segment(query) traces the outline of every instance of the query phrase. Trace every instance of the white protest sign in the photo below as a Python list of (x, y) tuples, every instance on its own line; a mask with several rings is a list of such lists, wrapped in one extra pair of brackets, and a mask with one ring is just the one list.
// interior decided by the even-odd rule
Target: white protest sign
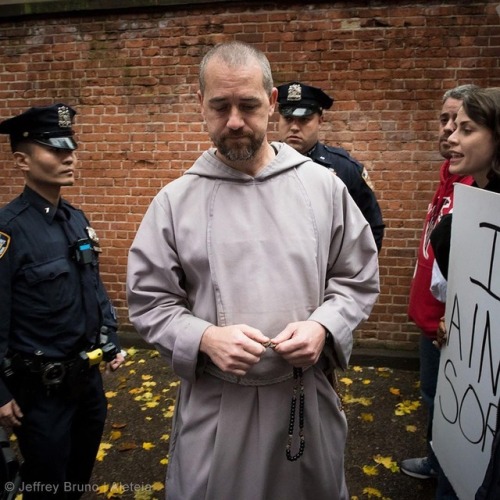
[(472, 500), (483, 479), (489, 459), (495, 430), (497, 409), (500, 393), (499, 386), (500, 354), (500, 195), (458, 183), (455, 187), (455, 195), (446, 309), (446, 321), (448, 336), (446, 345), (442, 347), (436, 396), (434, 403), (433, 446), (440, 464), (461, 500)]

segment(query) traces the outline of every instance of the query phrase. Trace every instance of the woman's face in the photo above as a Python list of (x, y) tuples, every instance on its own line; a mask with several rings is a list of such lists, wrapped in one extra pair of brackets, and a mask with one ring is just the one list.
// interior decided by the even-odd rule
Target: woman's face
[(450, 145), (449, 155), (450, 161), (450, 172), (454, 174), (465, 175), (471, 175), (477, 183), (479, 187), (485, 187), (488, 182), (488, 175), (491, 169), (495, 150), (495, 144), (492, 131), (488, 128), (475, 122), (469, 118), (462, 107), (461, 107), (457, 114), (456, 123), (457, 127), (455, 131), (449, 136), (448, 141)]

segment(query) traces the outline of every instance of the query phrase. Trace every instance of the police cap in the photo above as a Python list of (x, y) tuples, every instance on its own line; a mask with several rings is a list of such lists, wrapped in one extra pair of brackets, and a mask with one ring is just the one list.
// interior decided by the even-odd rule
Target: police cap
[(77, 142), (72, 137), (74, 133), (71, 127), (76, 111), (66, 104), (59, 103), (53, 105), (41, 107), (33, 107), (22, 113), (12, 118), (6, 120), (0, 123), (0, 133), (5, 134), (9, 134), (12, 147), (23, 140), (33, 141), (54, 148), (68, 150), (75, 150), (77, 147)]
[(289, 116), (298, 117), (307, 116), (316, 112), (321, 114), (324, 109), (329, 109), (335, 101), (327, 95), (324, 91), (319, 88), (306, 85), (299, 82), (293, 82), (278, 86), (278, 95), (279, 113), (286, 117)]

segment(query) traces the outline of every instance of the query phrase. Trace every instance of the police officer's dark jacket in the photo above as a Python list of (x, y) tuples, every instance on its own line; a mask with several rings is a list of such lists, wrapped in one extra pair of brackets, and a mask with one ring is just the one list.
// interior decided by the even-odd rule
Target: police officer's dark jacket
[[(28, 355), (41, 351), (48, 359), (61, 360), (68, 359), (98, 340), (95, 324), (107, 326), (109, 330), (110, 340), (118, 346), (116, 335), (117, 326), (114, 312), (99, 275), (97, 253), (93, 250), (90, 273), (93, 290), (82, 291), (80, 264), (76, 263), (61, 224), (55, 218), (56, 208), (27, 186), (24, 192), (0, 210), (0, 362), (10, 350)], [(83, 213), (62, 199), (61, 204), (69, 215), (69, 224), (78, 237), (88, 238), (90, 224)], [(84, 310), (82, 293), (97, 293), (96, 321), (90, 326)], [(0, 380), (0, 406), (13, 399), (4, 384)]]
[(370, 225), (377, 247), (380, 251), (384, 234), (384, 226), (381, 210), (374, 193), (369, 184), (369, 179), (365, 167), (350, 156), (348, 152), (341, 148), (328, 146), (318, 142), (306, 155), (318, 163), (332, 170), (343, 181), (352, 197)]

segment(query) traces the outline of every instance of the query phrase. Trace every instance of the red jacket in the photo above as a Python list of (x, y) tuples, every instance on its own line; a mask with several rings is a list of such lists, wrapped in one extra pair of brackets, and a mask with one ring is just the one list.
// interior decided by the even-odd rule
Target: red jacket
[(430, 242), (430, 234), (443, 215), (452, 212), (453, 206), (453, 183), (461, 183), (469, 185), (473, 184), (473, 178), (469, 176), (465, 177), (449, 173), (449, 163), (447, 159), (442, 165), (440, 171), (440, 182), (428, 209), (418, 250), (416, 266), (410, 290), (408, 316), (428, 337), (435, 339), (438, 327), (439, 319), (444, 315), (445, 305), (434, 298), (430, 291), (430, 287), (434, 257), (433, 251)]

